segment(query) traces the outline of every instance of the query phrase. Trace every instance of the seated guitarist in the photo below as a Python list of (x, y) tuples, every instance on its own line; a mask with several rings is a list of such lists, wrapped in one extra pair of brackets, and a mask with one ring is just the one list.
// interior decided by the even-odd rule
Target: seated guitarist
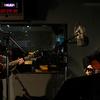
[(91, 54), (87, 56), (83, 59), (83, 63), (85, 75), (90, 75), (100, 73), (100, 51), (98, 49), (96, 50)]

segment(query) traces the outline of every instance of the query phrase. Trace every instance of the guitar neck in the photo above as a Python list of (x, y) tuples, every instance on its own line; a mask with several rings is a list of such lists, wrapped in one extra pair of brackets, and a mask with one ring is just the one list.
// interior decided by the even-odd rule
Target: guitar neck
[[(9, 64), (9, 66), (13, 66), (17, 65), (19, 61), (18, 60), (14, 60), (14, 61), (9, 62), (8, 66)], [(26, 57), (23, 58), (26, 60), (28, 60), (32, 57), (30, 55)], [(35, 61), (35, 58), (34, 59)]]
[[(34, 52), (34, 53), (25, 57), (24, 56), (24, 60), (28, 60), (32, 58), (32, 60), (36, 60), (36, 59), (41, 57), (42, 56), (37, 57), (36, 58), (34, 54), (37, 52)], [(11, 68), (15, 66), (19, 63), (19, 60), (18, 59), (10, 62), (9, 62), (8, 66), (9, 64), (9, 68)]]

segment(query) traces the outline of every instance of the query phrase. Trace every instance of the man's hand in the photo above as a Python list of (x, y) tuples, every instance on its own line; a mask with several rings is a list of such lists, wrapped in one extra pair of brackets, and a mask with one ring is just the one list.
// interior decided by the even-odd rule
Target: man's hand
[(19, 58), (18, 61), (19, 66), (20, 65), (24, 63), (24, 59), (23, 58)]

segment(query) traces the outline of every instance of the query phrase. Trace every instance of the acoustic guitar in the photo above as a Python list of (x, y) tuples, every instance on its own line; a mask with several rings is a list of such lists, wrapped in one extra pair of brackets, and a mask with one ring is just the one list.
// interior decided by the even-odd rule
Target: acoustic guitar
[[(28, 60), (32, 58), (32, 60), (36, 60), (36, 59), (41, 57), (41, 55), (39, 55), (39, 51), (37, 50), (38, 51), (34, 51), (33, 54), (27, 56), (22, 59), (27, 60)], [(21, 58), (17, 59), (8, 63), (9, 70), (12, 71), (16, 69), (16, 65), (19, 63), (19, 59)], [(4, 70), (5, 70), (7, 66), (8, 65), (0, 63), (0, 75), (3, 71)]]

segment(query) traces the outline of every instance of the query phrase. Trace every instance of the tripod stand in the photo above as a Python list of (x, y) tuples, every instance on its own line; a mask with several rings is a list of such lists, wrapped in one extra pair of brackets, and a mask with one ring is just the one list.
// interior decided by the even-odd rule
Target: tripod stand
[(20, 84), (22, 88), (23, 92), (23, 97), (24, 97), (28, 100), (32, 100), (31, 96), (30, 95), (25, 87), (19, 77), (15, 74), (14, 73), (15, 78)]

